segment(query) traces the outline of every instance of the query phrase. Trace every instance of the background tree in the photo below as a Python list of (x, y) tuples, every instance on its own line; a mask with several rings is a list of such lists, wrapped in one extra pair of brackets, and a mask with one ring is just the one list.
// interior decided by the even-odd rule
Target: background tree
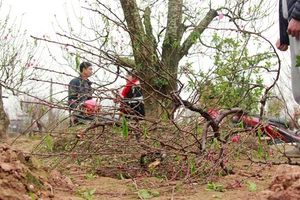
[[(234, 93), (234, 95), (243, 97), (242, 93), (248, 93), (248, 97), (257, 98), (260, 94), (261, 86), (253, 87), (256, 81), (258, 86), (262, 82), (261, 78), (252, 76), (260, 73), (260, 69), (255, 67), (263, 61), (268, 61), (273, 55), (269, 53), (265, 54), (259, 53), (250, 56), (247, 45), (256, 39), (250, 34), (242, 34), (247, 32), (246, 27), (250, 30), (254, 30), (256, 34), (261, 34), (261, 31), (254, 25), (255, 21), (260, 20), (267, 16), (265, 1), (256, 1), (255, 3), (247, 1), (228, 1), (224, 3), (213, 4), (212, 2), (208, 3), (206, 8), (204, 3), (201, 5), (192, 7), (188, 2), (181, 0), (168, 1), (165, 6), (167, 9), (166, 21), (158, 31), (159, 35), (153, 35), (153, 31), (151, 17), (151, 13), (154, 9), (157, 1), (150, 6), (146, 6), (141, 3), (137, 4), (136, 0), (121, 1), (121, 3), (130, 36), (135, 63), (137, 67), (141, 72), (141, 77), (150, 85), (145, 85), (146, 92), (158, 87), (159, 94), (157, 98), (159, 100), (168, 99), (163, 96), (168, 95), (173, 91), (177, 89), (178, 67), (181, 60), (185, 57), (198, 50), (191, 48), (197, 44), (199, 39), (203, 46), (208, 46), (216, 51), (217, 55), (214, 57), (216, 69), (216, 74), (222, 77), (223, 81), (217, 83), (219, 96), (221, 95), (225, 96), (227, 101), (231, 99), (234, 103), (227, 104), (227, 107), (238, 106), (242, 100), (234, 101), (236, 100), (233, 95), (225, 95), (220, 88), (232, 88), (233, 80), (243, 92)], [(240, 32), (242, 36), (238, 36), (226, 38), (218, 36), (218, 32), (227, 32), (221, 26), (213, 22), (219, 15), (219, 19), (224, 16), (230, 19), (229, 27)], [(149, 97), (147, 112), (152, 110), (157, 113), (157, 103), (149, 102), (154, 99)], [(207, 31), (215, 36), (210, 39), (202, 40), (206, 36), (203, 31), (212, 29), (213, 27), (214, 31)], [(245, 73), (246, 69), (254, 67), (250, 73)], [(162, 42), (159, 49), (158, 42), (162, 37)], [(270, 64), (264, 64), (266, 69), (270, 68)], [(232, 73), (241, 70), (240, 74)], [(251, 87), (253, 92), (248, 92)], [(219, 55), (223, 53), (223, 58)], [(141, 22), (143, 17), (144, 23)], [(234, 92), (230, 91), (226, 94)]]
[[(36, 44), (30, 43), (27, 39), (27, 34), (26, 30), (22, 30), (21, 25), (19, 25), (17, 19), (11, 18), (9, 12), (5, 18), (0, 18), (0, 47), (1, 45), (0, 54), (0, 137), (2, 138), (7, 136), (7, 129), (9, 125), (9, 119), (4, 109), (3, 100), (3, 94), (12, 95), (19, 95), (22, 91), (27, 90), (31, 87), (26, 87), (27, 82), (25, 81), (29, 80), (30, 76), (34, 77), (36, 74), (32, 67), (37, 65), (38, 59), (34, 57), (36, 50)], [(0, 0), (0, 9), (3, 2)]]

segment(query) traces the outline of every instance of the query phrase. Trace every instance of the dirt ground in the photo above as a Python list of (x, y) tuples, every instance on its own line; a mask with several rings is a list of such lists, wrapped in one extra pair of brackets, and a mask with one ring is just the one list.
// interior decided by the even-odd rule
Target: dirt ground
[[(88, 174), (82, 166), (67, 166), (67, 173), (63, 174), (54, 169), (50, 170), (46, 166), (42, 166), (40, 161), (34, 157), (23, 153), (28, 152), (41, 141), (30, 138), (20, 138), (15, 142), (13, 146), (10, 145), (14, 138), (11, 139), (0, 142), (0, 200), (43, 199), (74, 200), (79, 199), (107, 199), (111, 200), (128, 199), (142, 199), (165, 200), (174, 199), (178, 200), (182, 199), (199, 200), (222, 199), (226, 200), (232, 199), (255, 200), (260, 199), (279, 200), (287, 200), (300, 199), (300, 166), (283, 164), (279, 165), (269, 164), (250, 163), (247, 159), (239, 159), (236, 164), (235, 174), (220, 177), (213, 183), (208, 184), (190, 183), (183, 183), (179, 181), (169, 181), (152, 177), (145, 177), (141, 176), (133, 179), (117, 179)], [(300, 160), (292, 160), (296, 163)]]

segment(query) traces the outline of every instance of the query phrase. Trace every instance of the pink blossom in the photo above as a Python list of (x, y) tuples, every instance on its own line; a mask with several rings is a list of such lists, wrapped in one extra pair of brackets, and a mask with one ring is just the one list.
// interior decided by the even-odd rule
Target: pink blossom
[(212, 157), (212, 154), (208, 153), (210, 154), (207, 155), (208, 159), (212, 159), (213, 155)]
[(120, 170), (124, 169), (123, 166), (119, 165), (121, 166), (117, 166), (117, 169)]
[(4, 39), (7, 40), (8, 38), (8, 36), (5, 36)]
[(236, 187), (242, 187), (242, 186), (238, 180), (235, 180), (236, 184)]
[(236, 183), (236, 187), (239, 188), (243, 186), (239, 183)]
[(232, 142), (238, 143), (241, 137), (240, 135), (236, 135), (238, 136), (234, 136), (232, 139)]
[(269, 155), (273, 155), (274, 151), (272, 149), (269, 151)]
[(248, 15), (251, 13), (249, 11), (245, 13)]
[(142, 174), (138, 174), (137, 176), (138, 178), (142, 178)]
[(219, 13), (219, 20), (223, 19), (224, 17), (225, 16), (221, 13), (220, 15)]
[(188, 69), (188, 67), (187, 66), (183, 66), (182, 69), (183, 71), (187, 71)]
[(29, 188), (33, 190), (34, 189), (34, 185), (29, 185)]

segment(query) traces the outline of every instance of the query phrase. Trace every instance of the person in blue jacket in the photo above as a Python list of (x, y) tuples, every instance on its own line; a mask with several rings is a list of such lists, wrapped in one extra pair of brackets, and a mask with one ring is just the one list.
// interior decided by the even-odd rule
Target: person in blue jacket
[[(276, 43), (276, 47), (281, 51), (286, 51), (290, 46), (291, 60), (291, 74), (292, 90), (293, 96), (296, 102), (300, 105), (300, 63), (300, 37), (299, 39), (300, 31), (300, 0), (279, 0), (279, 23), (280, 37)], [(300, 149), (299, 151), (300, 144), (295, 148), (285, 152), (286, 157), (300, 157)]]
[(80, 72), (80, 76), (72, 79), (69, 84), (68, 91), (68, 102), (70, 107), (74, 109), (75, 108), (76, 108), (79, 103), (92, 99), (93, 90), (91, 86), (92, 84), (90, 80), (88, 79), (93, 73), (93, 68), (91, 63), (87, 62), (82, 62), (79, 67)]

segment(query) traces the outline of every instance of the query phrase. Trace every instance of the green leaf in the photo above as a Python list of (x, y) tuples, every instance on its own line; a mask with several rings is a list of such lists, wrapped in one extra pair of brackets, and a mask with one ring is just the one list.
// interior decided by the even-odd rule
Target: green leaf
[(140, 190), (139, 192), (139, 196), (145, 199), (148, 199), (153, 198), (153, 194), (152, 196), (147, 190)]
[(96, 188), (91, 189), (89, 191), (90, 195), (92, 195), (96, 192)]
[(43, 105), (42, 108), (42, 113), (45, 114), (47, 113), (47, 111), (45, 107)]
[(300, 67), (300, 55), (296, 55), (296, 67)]
[(81, 165), (81, 160), (78, 158), (76, 158), (77, 164), (80, 165)]
[(251, 192), (256, 192), (257, 191), (257, 187), (255, 183), (249, 181), (247, 182), (248, 184), (250, 193)]
[(214, 137), (212, 146), (217, 150), (219, 150), (220, 149), (220, 145), (216, 137), (215, 139)]
[(101, 158), (98, 156), (96, 156), (97, 165), (98, 167), (101, 166)]
[(145, 137), (148, 137), (146, 128), (144, 126), (143, 128), (143, 133)]
[(125, 180), (125, 179), (120, 171), (120, 176), (121, 180)]
[(79, 59), (79, 55), (77, 53), (75, 59), (76, 66), (76, 70), (80, 69), (79, 68), (80, 63)]
[(46, 137), (45, 142), (47, 147), (51, 152), (53, 149), (53, 148), (50, 135), (48, 134)]
[(122, 123), (123, 127), (122, 125), (123, 131), (123, 135), (127, 140), (128, 138), (128, 126), (125, 118), (123, 116), (122, 119)]

